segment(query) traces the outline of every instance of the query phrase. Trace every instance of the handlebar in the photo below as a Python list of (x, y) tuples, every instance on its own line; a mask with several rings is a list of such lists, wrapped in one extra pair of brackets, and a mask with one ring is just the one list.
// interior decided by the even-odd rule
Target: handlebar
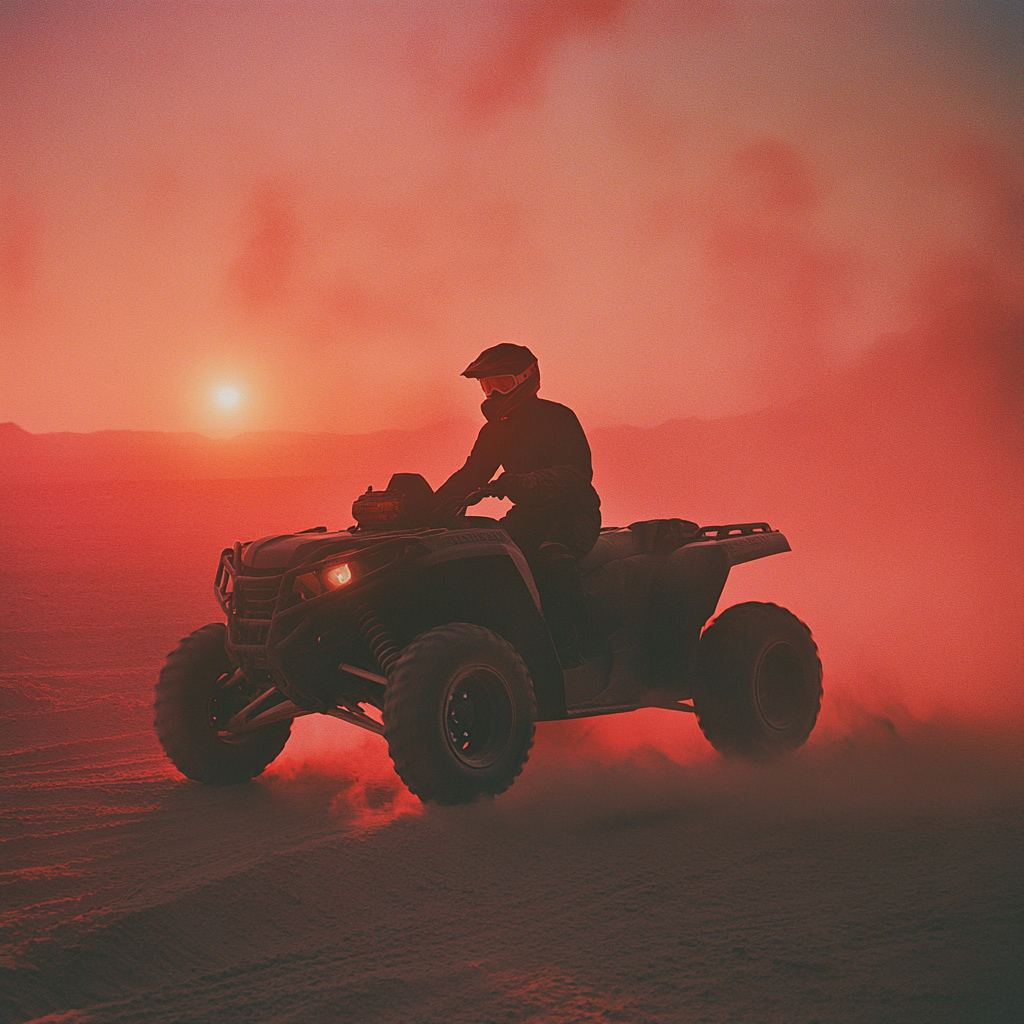
[(485, 487), (475, 490), (463, 498), (450, 499), (436, 509), (435, 514), (437, 518), (443, 520), (457, 517), (463, 514), (469, 507), (478, 503), (488, 497), (494, 496), (489, 488)]

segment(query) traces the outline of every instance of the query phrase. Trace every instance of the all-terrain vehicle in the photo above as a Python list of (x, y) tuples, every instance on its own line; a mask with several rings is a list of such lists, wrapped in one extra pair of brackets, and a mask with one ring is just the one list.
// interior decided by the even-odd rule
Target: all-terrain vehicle
[(431, 487), (416, 474), (395, 474), (384, 492), (369, 490), (352, 507), (357, 526), (333, 532), (324, 527), (236, 544), (222, 552), (213, 588), (228, 621), (206, 624), (169, 655), (156, 687), (155, 729), (171, 761), (189, 778), (214, 785), (243, 781), (259, 775), (283, 750), (295, 717), (321, 713), (384, 736), (398, 775), (418, 798), (451, 806), (505, 791), (522, 770), (533, 742), (535, 723), (657, 708), (693, 713), (711, 745), (728, 755), (763, 759), (801, 746), (814, 728), (821, 701), (821, 662), (809, 629), (792, 613), (774, 604), (748, 602), (725, 609), (709, 626), (732, 566), (791, 549), (784, 535), (763, 523), (705, 526), (675, 518), (603, 529), (595, 547), (579, 564), (587, 604), (589, 657), (578, 667), (562, 669), (527, 561), (496, 520), (464, 514), (480, 495), (470, 495), (459, 507), (435, 512)]

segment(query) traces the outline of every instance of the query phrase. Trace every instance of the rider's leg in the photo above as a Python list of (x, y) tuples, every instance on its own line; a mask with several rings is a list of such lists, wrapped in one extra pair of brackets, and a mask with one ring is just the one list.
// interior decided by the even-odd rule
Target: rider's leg
[(534, 559), (536, 576), (543, 612), (563, 667), (573, 667), (581, 663), (580, 637), (585, 627), (585, 611), (584, 596), (576, 562), (569, 550), (562, 543), (546, 541), (542, 543)]
[(502, 520), (502, 525), (526, 556), (536, 583), (545, 619), (564, 668), (581, 664), (580, 636), (586, 632), (586, 605), (576, 560), (587, 554), (596, 542), (600, 529), (600, 513), (596, 510), (580, 510), (556, 517), (544, 516), (516, 507)]

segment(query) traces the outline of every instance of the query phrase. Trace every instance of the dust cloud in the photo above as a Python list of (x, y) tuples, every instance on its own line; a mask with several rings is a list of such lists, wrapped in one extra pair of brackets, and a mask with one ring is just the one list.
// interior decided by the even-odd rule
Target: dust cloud
[(453, 817), (475, 827), (524, 829), (549, 841), (561, 834), (643, 828), (663, 821), (716, 818), (744, 821), (856, 820), (931, 815), (956, 817), (1024, 809), (1024, 752), (1020, 727), (974, 723), (960, 718), (935, 716), (923, 721), (890, 699), (880, 714), (846, 696), (832, 694), (823, 718), (807, 746), (788, 759), (764, 765), (720, 759), (683, 715), (649, 710), (613, 718), (540, 725), (525, 771), (506, 795), (466, 808), (447, 809), (421, 805), (396, 778), (382, 738), (351, 739), (336, 722), (298, 720), (285, 751), (260, 780), (260, 787), (311, 814), (325, 815), (355, 834), (371, 834), (404, 817)]

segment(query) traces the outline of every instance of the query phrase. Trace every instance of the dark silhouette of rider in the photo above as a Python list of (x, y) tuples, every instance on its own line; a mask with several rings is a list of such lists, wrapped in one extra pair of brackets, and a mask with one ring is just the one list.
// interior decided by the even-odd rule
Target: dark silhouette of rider
[[(584, 624), (585, 612), (577, 562), (595, 545), (601, 528), (600, 499), (592, 484), (593, 475), (590, 445), (574, 412), (565, 406), (536, 397), (541, 382), (536, 356), (526, 347), (502, 343), (484, 351), (461, 375), (480, 380), (485, 396), (481, 409), (487, 419), (464, 466), (450, 477), (436, 492), (438, 506), (484, 488), (490, 496), (507, 497), (515, 503), (500, 523), (523, 552), (534, 575), (546, 620), (564, 666), (571, 667), (580, 663), (579, 636)], [(492, 480), (499, 466), (505, 471)]]

